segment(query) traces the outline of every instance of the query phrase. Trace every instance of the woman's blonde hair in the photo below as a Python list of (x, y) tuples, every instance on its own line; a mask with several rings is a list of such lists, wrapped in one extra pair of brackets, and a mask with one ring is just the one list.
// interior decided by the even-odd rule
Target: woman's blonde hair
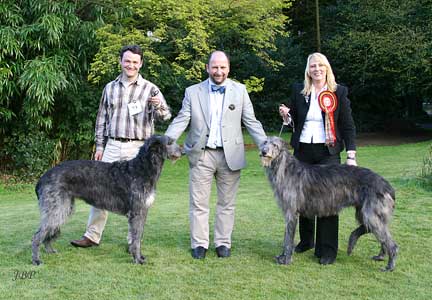
[(325, 65), (326, 69), (326, 84), (328, 88), (329, 91), (334, 92), (336, 91), (337, 84), (335, 80), (335, 77), (329, 62), (325, 55), (322, 54), (318, 52), (316, 52), (309, 55), (307, 60), (307, 64), (305, 70), (304, 89), (300, 92), (304, 95), (310, 95), (312, 87), (312, 79), (310, 75), (309, 74), (309, 70), (310, 62), (313, 58), (319, 62), (321, 64)]

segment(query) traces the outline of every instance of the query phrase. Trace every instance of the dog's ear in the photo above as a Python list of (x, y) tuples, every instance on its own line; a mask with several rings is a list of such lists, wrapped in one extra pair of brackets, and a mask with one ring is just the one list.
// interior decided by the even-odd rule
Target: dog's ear
[(168, 136), (164, 135), (160, 137), (160, 140), (162, 144), (167, 145), (171, 145), (175, 143), (175, 140)]
[(167, 144), (170, 145), (174, 144), (175, 142), (175, 140), (167, 136), (168, 140)]
[(164, 135), (160, 135), (162, 136), (159, 136), (159, 141), (164, 145), (168, 145), (172, 144), (170, 142), (171, 139), (168, 136)]
[(164, 136), (158, 134), (154, 134), (146, 141), (147, 149), (153, 146), (154, 145), (162, 144), (165, 145), (165, 140)]
[(261, 150), (268, 142), (269, 138), (267, 138), (261, 142), (258, 146), (259, 150)]

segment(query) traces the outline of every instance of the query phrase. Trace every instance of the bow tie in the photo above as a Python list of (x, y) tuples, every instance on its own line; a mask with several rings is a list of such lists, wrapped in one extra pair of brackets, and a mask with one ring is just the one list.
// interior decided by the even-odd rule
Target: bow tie
[(225, 86), (211, 85), (211, 91), (214, 92), (220, 92), (221, 94), (225, 93)]

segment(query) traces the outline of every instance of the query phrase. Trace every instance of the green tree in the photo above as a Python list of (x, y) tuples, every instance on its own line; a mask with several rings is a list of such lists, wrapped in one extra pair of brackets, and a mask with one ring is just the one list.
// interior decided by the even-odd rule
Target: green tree
[[(136, 0), (78, 0), (74, 1), (62, 0), (2, 0), (0, 4), (0, 115), (0, 160), (15, 163), (20, 161), (23, 169), (33, 168), (28, 164), (40, 165), (30, 173), (34, 176), (45, 168), (35, 156), (42, 154), (47, 164), (67, 158), (82, 157), (81, 153), (91, 146), (93, 138), (93, 126), (102, 86), (118, 74), (118, 49), (125, 44), (137, 43), (143, 46), (145, 59), (144, 76), (160, 85), (175, 110), (180, 107), (184, 87), (203, 78), (204, 68), (209, 52), (214, 49), (223, 49), (231, 53), (232, 77), (247, 84), (253, 95), (263, 93), (266, 80), (283, 67), (275, 45), (285, 34), (286, 17), (282, 12), (292, 4), (289, 0), (210, 2), (201, 0), (178, 1)], [(32, 151), (21, 150), (32, 146)]]
[[(317, 42), (316, 10), (316, 0), (296, 0), (291, 9), (287, 10), (286, 13), (292, 21), (289, 26), (289, 30), (291, 33), (291, 38), (296, 46), (300, 47), (306, 57), (309, 54), (318, 51)], [(334, 21), (330, 13), (328, 16), (322, 14), (322, 10), (330, 6), (335, 4), (338, 0), (318, 0), (320, 15), (320, 27), (322, 27), (323, 23), (330, 22)], [(323, 28), (319, 31), (323, 34)]]
[[(431, 69), (432, 45), (432, 2), (425, 0), (385, 0), (381, 1), (365, 0), (320, 0), (321, 50), (329, 59), (335, 72), (337, 81), (347, 85), (350, 89), (353, 111), (357, 126), (360, 131), (381, 130), (387, 125), (394, 125), (412, 128), (413, 123), (426, 117), (421, 108), (421, 102), (432, 97)], [(287, 11), (287, 15), (292, 19), (289, 29), (291, 35), (288, 39), (292, 41), (292, 45), (298, 47), (302, 58), (301, 62), (302, 66), (308, 54), (316, 51), (315, 0), (300, 0), (293, 3), (293, 8)]]
[[(0, 129), (2, 134), (0, 140), (1, 162), (9, 160), (26, 162), (28, 168), (32, 168), (30, 164), (39, 160), (32, 156), (44, 153), (50, 153), (49, 157), (43, 157), (47, 164), (60, 159), (67, 153), (67, 144), (85, 142), (86, 148), (91, 144), (94, 116), (100, 95), (94, 96), (94, 87), (86, 84), (87, 73), (97, 47), (94, 31), (103, 24), (103, 12), (113, 21), (125, 15), (125, 10), (118, 10), (116, 6), (117, 1), (97, 1), (79, 0), (75, 1), (59, 0), (18, 0), (2, 0), (0, 6)], [(30, 145), (35, 149), (23, 150)]]
[(91, 28), (82, 26), (79, 19), (74, 13), (74, 6), (64, 1), (1, 1), (0, 6), (0, 18), (2, 25), (0, 32), (0, 87), (1, 110), (0, 117), (3, 125), (14, 117), (18, 117), (26, 122), (48, 129), (52, 127), (52, 119), (49, 113), (53, 111), (56, 94), (76, 87), (75, 75), (79, 72), (79, 68), (84, 66), (80, 60), (85, 52), (78, 52), (68, 51), (79, 45), (92, 43)]
[(265, 75), (278, 70), (282, 65), (281, 61), (275, 59), (277, 37), (284, 36), (287, 18), (282, 11), (291, 6), (291, 1), (275, 0), (249, 1), (245, 0), (212, 2), (201, 0), (178, 1), (172, 0), (161, 1), (155, 0), (137, 0), (129, 2), (133, 17), (122, 20), (117, 26), (107, 25), (98, 31), (97, 36), (101, 46), (91, 69), (90, 80), (97, 83), (111, 81), (117, 71), (117, 49), (127, 43), (136, 43), (143, 46), (145, 64), (143, 70), (144, 76), (157, 83), (168, 97), (170, 104), (177, 110), (180, 106), (184, 89), (188, 85), (203, 79), (206, 61), (211, 50), (224, 49), (231, 55), (231, 77), (247, 84), (251, 91), (262, 92), (265, 81)]
[(337, 72), (338, 78), (350, 86), (354, 109), (354, 113), (360, 118), (359, 126), (366, 130), (380, 128), (391, 120), (409, 119), (421, 114), (421, 102), (426, 98), (431, 98), (432, 92), (430, 79), (432, 75), (431, 63), (432, 51), (432, 2), (420, 0), (410, 0), (406, 1), (390, 0), (379, 1), (367, 0), (351, 0), (349, 1), (337, 1), (336, 5), (331, 5), (322, 10), (323, 18), (327, 19), (323, 32), (325, 36), (323, 39), (324, 51), (328, 53)]

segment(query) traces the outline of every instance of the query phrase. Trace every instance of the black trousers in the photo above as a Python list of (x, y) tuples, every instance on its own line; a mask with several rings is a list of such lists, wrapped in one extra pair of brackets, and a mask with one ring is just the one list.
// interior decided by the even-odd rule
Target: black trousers
[[(334, 216), (324, 217), (316, 217), (316, 229), (315, 256), (320, 257), (329, 257), (336, 258), (338, 247), (338, 227), (339, 219), (338, 214)], [(324, 144), (314, 144), (300, 143), (299, 149), (294, 152), (295, 157), (301, 161), (310, 164), (340, 164), (340, 154), (331, 155), (328, 150), (327, 146)], [(306, 245), (314, 245), (315, 225), (315, 218), (311, 219), (301, 216), (299, 217), (299, 225), (300, 243)]]

